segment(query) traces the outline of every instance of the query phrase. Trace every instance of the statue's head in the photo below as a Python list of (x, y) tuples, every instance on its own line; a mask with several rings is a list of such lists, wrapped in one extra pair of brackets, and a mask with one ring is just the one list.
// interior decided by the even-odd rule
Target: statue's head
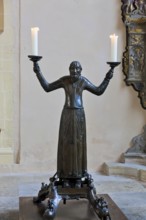
[(81, 74), (82, 69), (81, 64), (77, 61), (73, 61), (70, 65), (69, 67), (70, 75), (72, 78), (77, 80), (80, 76)]

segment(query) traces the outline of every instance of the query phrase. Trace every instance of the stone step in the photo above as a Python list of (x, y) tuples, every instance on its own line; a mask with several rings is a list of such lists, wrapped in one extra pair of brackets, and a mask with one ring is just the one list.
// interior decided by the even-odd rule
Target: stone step
[(111, 175), (120, 175), (132, 178), (135, 178), (137, 180), (146, 182), (146, 166), (137, 164), (127, 163), (122, 163), (106, 162), (108, 163), (104, 163), (103, 167), (103, 171), (105, 174), (110, 176)]
[(123, 160), (120, 162), (127, 163), (132, 163), (142, 165), (146, 165), (146, 155), (145, 153), (141, 153), (127, 152), (128, 153), (124, 153), (121, 158)]

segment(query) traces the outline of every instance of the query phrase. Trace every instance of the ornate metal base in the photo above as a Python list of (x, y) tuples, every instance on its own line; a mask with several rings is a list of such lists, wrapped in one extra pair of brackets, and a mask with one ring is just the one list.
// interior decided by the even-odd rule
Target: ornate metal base
[(36, 204), (40, 203), (46, 199), (48, 199), (48, 205), (43, 215), (49, 219), (54, 219), (60, 201), (63, 200), (64, 204), (66, 204), (66, 200), (77, 199), (77, 200), (82, 199), (88, 199), (96, 215), (102, 220), (111, 220), (111, 219), (108, 208), (107, 202), (101, 197), (99, 198), (96, 194), (96, 190), (94, 186), (92, 177), (88, 173), (84, 178), (78, 179), (64, 179), (58, 178), (57, 174), (56, 174), (51, 178), (50, 179), (50, 183), (49, 185), (42, 183), (42, 186), (38, 194), (38, 196), (33, 198), (33, 202)]

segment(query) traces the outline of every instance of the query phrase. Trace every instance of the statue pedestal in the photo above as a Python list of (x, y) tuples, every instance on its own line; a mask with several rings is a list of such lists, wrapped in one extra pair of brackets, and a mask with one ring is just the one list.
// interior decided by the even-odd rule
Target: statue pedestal
[[(68, 203), (64, 204), (62, 203), (64, 202), (60, 202), (55, 219), (56, 220), (65, 220), (74, 219), (78, 220), (82, 219), (87, 220), (95, 220), (99, 219), (95, 215), (92, 209), (90, 208), (88, 200), (83, 199), (81, 200), (71, 200), (66, 202)], [(20, 211), (20, 216), (19, 220), (34, 220), (32, 219), (39, 220), (43, 220), (42, 212), (43, 214), (44, 212), (44, 207), (46, 206), (45, 202), (43, 202), (39, 205), (39, 209), (37, 205), (33, 204), (33, 198), (31, 197), (20, 197), (19, 201)], [(103, 195), (101, 195), (108, 203), (110, 214), (112, 220), (128, 220), (126, 217), (119, 208), (107, 194)]]

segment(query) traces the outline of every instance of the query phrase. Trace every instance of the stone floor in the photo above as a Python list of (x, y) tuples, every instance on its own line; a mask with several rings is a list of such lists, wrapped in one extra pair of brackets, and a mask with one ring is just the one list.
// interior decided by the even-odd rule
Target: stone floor
[[(109, 194), (110, 196), (120, 208), (126, 216), (127, 216), (128, 220), (146, 220), (146, 189), (145, 184), (136, 180), (123, 177), (119, 176), (107, 176), (96, 173), (91, 173), (97, 190), (97, 194)], [(9, 174), (1, 174), (0, 177), (0, 220), (19, 220), (19, 196), (36, 196), (38, 191), (40, 188), (42, 182), (48, 183), (49, 178), (53, 174), (44, 173), (38, 174), (40, 173), (24, 174), (26, 173), (16, 174), (11, 173)], [(117, 218), (118, 220), (118, 215)]]

